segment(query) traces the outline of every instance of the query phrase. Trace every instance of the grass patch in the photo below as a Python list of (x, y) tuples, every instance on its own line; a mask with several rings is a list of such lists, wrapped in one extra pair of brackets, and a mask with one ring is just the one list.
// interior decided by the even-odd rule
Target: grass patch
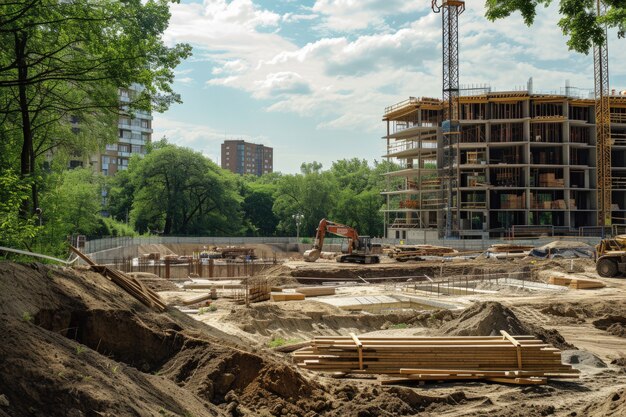
[(273, 348), (281, 347), (282, 346), (295, 344), (300, 342), (300, 340), (298, 339), (287, 339), (280, 337), (276, 337), (278, 338), (274, 338), (268, 342), (268, 347)]
[(409, 327), (406, 323), (400, 323), (396, 324), (395, 324), (391, 326), (390, 325), (390, 329), (405, 329)]
[(26, 311), (25, 310), (22, 314), (22, 320), (25, 322), (29, 322), (29, 323), (33, 321), (33, 317), (30, 312)]

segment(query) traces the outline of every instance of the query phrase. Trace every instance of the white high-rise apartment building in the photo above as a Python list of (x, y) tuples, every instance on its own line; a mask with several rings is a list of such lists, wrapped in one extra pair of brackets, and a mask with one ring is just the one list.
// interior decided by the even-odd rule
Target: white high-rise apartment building
[(98, 159), (95, 165), (98, 171), (102, 173), (106, 176), (111, 176), (119, 171), (127, 169), (130, 157), (135, 154), (145, 155), (147, 151), (146, 147), (151, 141), (153, 131), (152, 128), (152, 116), (150, 112), (140, 111), (135, 111), (132, 118), (127, 112), (125, 112), (134, 95), (141, 91), (142, 87), (138, 84), (134, 84), (128, 89), (120, 88), (119, 93), (121, 114), (118, 123), (118, 142), (113, 144), (107, 145), (104, 151), (98, 155)]

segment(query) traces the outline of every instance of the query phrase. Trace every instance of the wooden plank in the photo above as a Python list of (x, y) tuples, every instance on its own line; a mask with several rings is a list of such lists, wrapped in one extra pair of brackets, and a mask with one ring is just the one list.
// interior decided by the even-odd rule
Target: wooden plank
[(547, 378), (486, 378), (487, 381), (507, 384), (520, 385), (542, 385), (547, 383)]
[(335, 295), (336, 291), (335, 287), (329, 286), (322, 287), (321, 285), (316, 287), (299, 287), (294, 290), (297, 292), (303, 294), (307, 297), (326, 296), (331, 295)]
[(305, 300), (305, 296), (304, 294), (296, 293), (289, 293), (282, 292), (278, 293), (271, 293), (270, 296), (270, 300), (274, 302), (291, 301), (296, 301)]
[(354, 333), (349, 333), (352, 338), (357, 348), (359, 360), (359, 369), (362, 370), (363, 368), (363, 345), (362, 343)]
[(210, 300), (212, 296), (211, 295), (210, 293), (206, 293), (208, 294), (203, 294), (195, 297), (184, 300), (181, 302), (186, 306), (196, 304), (205, 301)]

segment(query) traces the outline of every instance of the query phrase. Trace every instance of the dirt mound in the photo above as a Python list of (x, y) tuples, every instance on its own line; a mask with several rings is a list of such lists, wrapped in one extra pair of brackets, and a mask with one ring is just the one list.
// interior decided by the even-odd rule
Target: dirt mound
[(500, 330), (504, 330), (511, 335), (534, 335), (538, 338), (560, 349), (575, 349), (575, 346), (567, 343), (557, 330), (544, 328), (530, 323), (526, 323), (517, 318), (513, 311), (496, 302), (485, 302), (481, 303), (477, 303), (465, 310), (463, 310), (457, 318), (446, 323), (441, 326), (440, 330), (443, 334), (455, 336), (487, 336), (500, 335)]
[(593, 325), (597, 328), (607, 331), (610, 334), (620, 337), (626, 337), (626, 317), (619, 315), (607, 315), (602, 318), (593, 321)]
[(288, 267), (278, 264), (280, 265), (273, 265), (260, 271), (258, 275), (267, 277), (268, 284), (271, 286), (280, 286), (293, 285), (297, 284), (297, 280), (293, 278), (292, 274), (292, 270)]
[(585, 408), (580, 415), (588, 417), (620, 417), (626, 415), (626, 389), (623, 388), (609, 395), (609, 396), (592, 404)]
[(253, 305), (249, 308), (236, 310), (224, 317), (224, 321), (234, 323), (245, 332), (267, 336), (281, 336), (291, 339), (308, 339), (313, 335), (332, 335), (347, 334), (351, 332), (361, 333), (379, 330), (389, 323), (394, 324), (408, 321), (412, 316), (411, 314), (388, 314), (384, 315), (354, 314), (346, 313), (339, 309), (333, 309), (337, 312), (312, 311), (304, 309), (300, 310), (287, 310), (276, 305), (264, 303)]
[(583, 350), (566, 350), (561, 353), (563, 363), (570, 364), (575, 368), (579, 369), (583, 368), (607, 368), (607, 365), (598, 357), (590, 352)]
[(511, 310), (496, 302), (486, 302), (484, 303), (477, 303), (462, 312), (459, 317), (445, 324), (441, 327), (441, 331), (445, 334), (455, 336), (487, 336), (500, 335), (500, 330), (503, 330), (512, 335), (519, 335), (528, 334), (528, 330), (524, 325), (515, 315)]
[(154, 253), (159, 253), (161, 257), (168, 255), (176, 255), (173, 251), (165, 245), (159, 244), (145, 244), (143, 245), (139, 245), (138, 252), (140, 256), (149, 254)]
[[(173, 309), (161, 314), (154, 313), (98, 274), (50, 267), (37, 264), (27, 265), (0, 263), (0, 332), (3, 336), (0, 351), (0, 416), (142, 416), (283, 416), (414, 415), (428, 403), (449, 408), (446, 397), (416, 400), (409, 391), (381, 389), (372, 385), (361, 387), (352, 382), (312, 379), (274, 354), (264, 351), (253, 351), (239, 344), (238, 339), (196, 321)], [(356, 404), (342, 398), (365, 400)]]

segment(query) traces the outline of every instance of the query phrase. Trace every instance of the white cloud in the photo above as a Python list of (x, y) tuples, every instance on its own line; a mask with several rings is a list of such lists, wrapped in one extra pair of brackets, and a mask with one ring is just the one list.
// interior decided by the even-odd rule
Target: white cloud
[[(226, 86), (247, 92), (251, 98), (269, 100), (267, 111), (293, 113), (315, 119), (321, 129), (348, 129), (378, 133), (383, 129), (379, 119), (385, 107), (411, 96), (439, 97), (441, 93), (441, 16), (430, 12), (430, 2), (408, 2), (401, 0), (317, 0), (312, 8), (313, 13), (320, 15), (326, 27), (340, 32), (368, 28), (367, 34), (356, 36), (341, 36), (336, 33), (299, 46), (275, 32), (267, 33), (261, 28), (278, 27), (283, 22), (295, 19), (297, 15), (279, 15), (254, 4), (251, 0), (214, 0), (199, 4), (172, 5), (173, 18), (166, 38), (172, 42), (192, 42), (196, 48), (196, 55), (211, 62), (212, 69), (207, 70), (207, 85)], [(493, 87), (506, 90), (524, 85), (531, 75), (538, 90), (558, 90), (568, 78), (575, 87), (591, 87), (593, 74), (591, 57), (568, 53), (564, 38), (556, 25), (558, 14), (557, 5), (545, 10), (540, 9), (535, 26), (527, 28), (518, 16), (492, 23), (484, 19), (484, 6), (473, 1), (460, 19), (461, 84), (490, 83)], [(383, 23), (385, 17), (404, 16), (408, 13), (415, 15), (414, 22), (398, 28), (387, 28)]]
[(311, 10), (324, 15), (324, 20), (321, 26), (334, 31), (343, 32), (366, 29), (370, 27), (381, 28), (386, 26), (384, 19), (385, 16), (421, 11), (429, 6), (426, 1), (422, 2), (401, 0), (317, 0)]
[(274, 96), (289, 94), (293, 94), (297, 95), (310, 93), (311, 90), (308, 84), (299, 74), (292, 72), (278, 72), (268, 74), (264, 80), (255, 81), (253, 96), (259, 98), (266, 98)]

